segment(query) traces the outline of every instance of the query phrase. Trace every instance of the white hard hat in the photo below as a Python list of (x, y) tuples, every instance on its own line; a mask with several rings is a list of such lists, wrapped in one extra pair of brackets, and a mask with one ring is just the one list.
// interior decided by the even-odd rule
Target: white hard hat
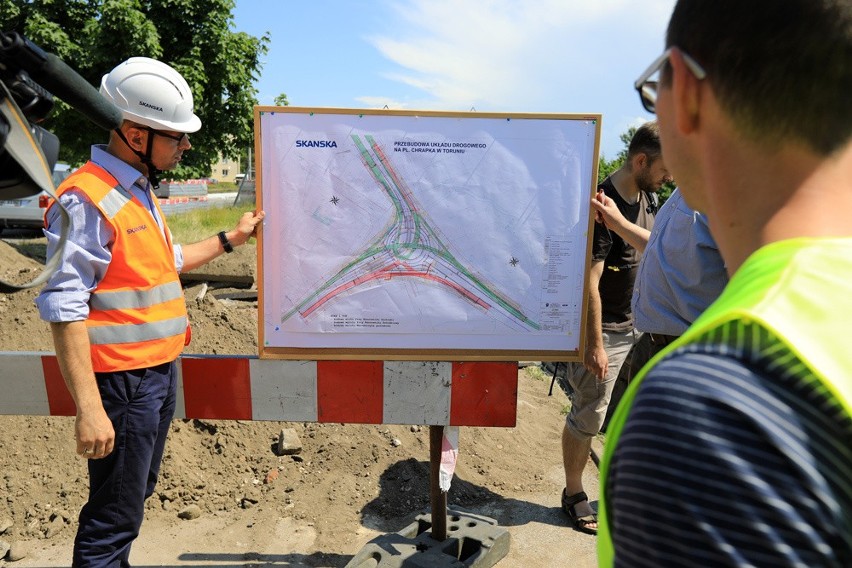
[(121, 111), (123, 118), (152, 128), (190, 133), (198, 131), (201, 126), (201, 121), (193, 112), (193, 96), (185, 79), (172, 67), (162, 62), (146, 57), (132, 57), (114, 68), (109, 74), (103, 76), (99, 92)]

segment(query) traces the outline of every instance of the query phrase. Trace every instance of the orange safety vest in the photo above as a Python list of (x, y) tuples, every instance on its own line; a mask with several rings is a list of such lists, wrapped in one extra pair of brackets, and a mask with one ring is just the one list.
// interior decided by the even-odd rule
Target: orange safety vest
[[(92, 293), (89, 302), (90, 313), (87, 322), (93, 367), (96, 372), (109, 372), (145, 368), (176, 360), (189, 338), (188, 317), (182, 288), (174, 260), (174, 252), (169, 231), (162, 232), (147, 208), (120, 185), (113, 176), (92, 162), (88, 162), (65, 180), (56, 190), (58, 197), (71, 188), (78, 188), (100, 212), (105, 222), (114, 230), (114, 240), (111, 247), (111, 261), (103, 278)], [(155, 199), (161, 219), (165, 219)]]

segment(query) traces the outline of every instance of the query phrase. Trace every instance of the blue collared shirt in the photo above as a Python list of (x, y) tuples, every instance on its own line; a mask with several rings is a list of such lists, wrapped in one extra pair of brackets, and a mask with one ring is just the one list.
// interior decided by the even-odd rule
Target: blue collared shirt
[[(78, 189), (70, 189), (58, 199), (68, 212), (71, 224), (59, 265), (35, 300), (41, 319), (50, 322), (82, 321), (88, 318), (90, 294), (102, 279), (111, 261), (114, 233), (97, 208)], [(162, 231), (165, 226), (153, 201), (156, 198), (150, 190), (148, 180), (129, 164), (108, 153), (104, 145), (93, 145), (91, 151), (91, 161), (115, 177), (122, 189), (133, 195), (146, 207)], [(47, 238), (47, 258), (57, 253), (61, 230), (61, 217), (57, 207), (52, 207), (47, 214), (47, 226), (44, 233)], [(183, 261), (181, 246), (174, 245), (176, 269), (181, 272)]]
[(657, 214), (655, 224), (640, 262), (632, 297), (632, 310), (636, 329), (643, 332), (677, 336), (682, 334), (691, 324), (719, 295), (728, 281), (727, 271), (716, 244), (710, 233), (706, 217), (690, 208), (683, 200), (680, 190), (676, 189)]

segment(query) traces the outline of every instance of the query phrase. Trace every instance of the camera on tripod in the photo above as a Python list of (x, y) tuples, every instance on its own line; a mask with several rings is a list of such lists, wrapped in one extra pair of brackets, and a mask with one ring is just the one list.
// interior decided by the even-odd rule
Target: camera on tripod
[[(52, 172), (58, 157), (60, 143), (57, 137), (37, 124), (48, 116), (54, 105), (54, 96), (60, 98), (97, 125), (106, 130), (117, 128), (121, 122), (121, 113), (90, 84), (53, 54), (45, 51), (18, 33), (0, 31), (0, 200), (11, 200), (35, 195), (43, 191), (55, 198)], [(47, 279), (57, 263), (59, 253), (47, 261), (44, 273), (26, 285), (13, 285), (0, 281), (0, 292), (12, 292), (39, 284)], [(63, 207), (64, 226), (61, 237), (60, 252), (66, 238), (69, 219)]]

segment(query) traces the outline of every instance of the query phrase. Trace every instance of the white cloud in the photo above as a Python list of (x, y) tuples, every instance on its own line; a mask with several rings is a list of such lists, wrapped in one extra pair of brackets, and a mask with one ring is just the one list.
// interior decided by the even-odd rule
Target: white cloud
[(641, 26), (650, 18), (667, 17), (673, 1), (663, 0), (638, 4), (627, 0), (605, 0), (594, 2), (566, 2), (562, 0), (542, 0), (535, 2), (516, 0), (413, 0), (390, 7), (391, 32), (367, 38), (396, 68), (385, 73), (385, 77), (423, 91), (436, 107), (463, 108), (475, 106), (503, 108), (545, 105), (561, 92), (566, 96), (582, 88), (583, 83), (598, 81), (602, 66), (619, 66), (620, 52), (630, 48), (629, 38), (623, 37), (623, 27)]
[[(604, 115), (602, 145), (610, 155), (620, 149), (619, 134), (635, 123), (636, 115), (641, 111), (631, 82), (663, 48), (665, 26), (675, 0), (646, 0), (642, 2), (623, 0), (572, 1), (558, 0), (410, 0), (388, 3), (384, 32), (365, 38), (389, 63), (382, 76), (404, 88), (392, 96), (405, 101), (392, 108), (420, 108), (450, 110), (599, 113)], [(378, 94), (371, 93), (358, 100), (374, 99)]]
[(408, 104), (393, 99), (388, 97), (382, 97), (378, 96), (374, 97), (368, 96), (357, 97), (356, 100), (364, 104), (366, 108), (377, 109), (382, 109), (386, 107), (391, 110), (402, 110), (410, 107)]

